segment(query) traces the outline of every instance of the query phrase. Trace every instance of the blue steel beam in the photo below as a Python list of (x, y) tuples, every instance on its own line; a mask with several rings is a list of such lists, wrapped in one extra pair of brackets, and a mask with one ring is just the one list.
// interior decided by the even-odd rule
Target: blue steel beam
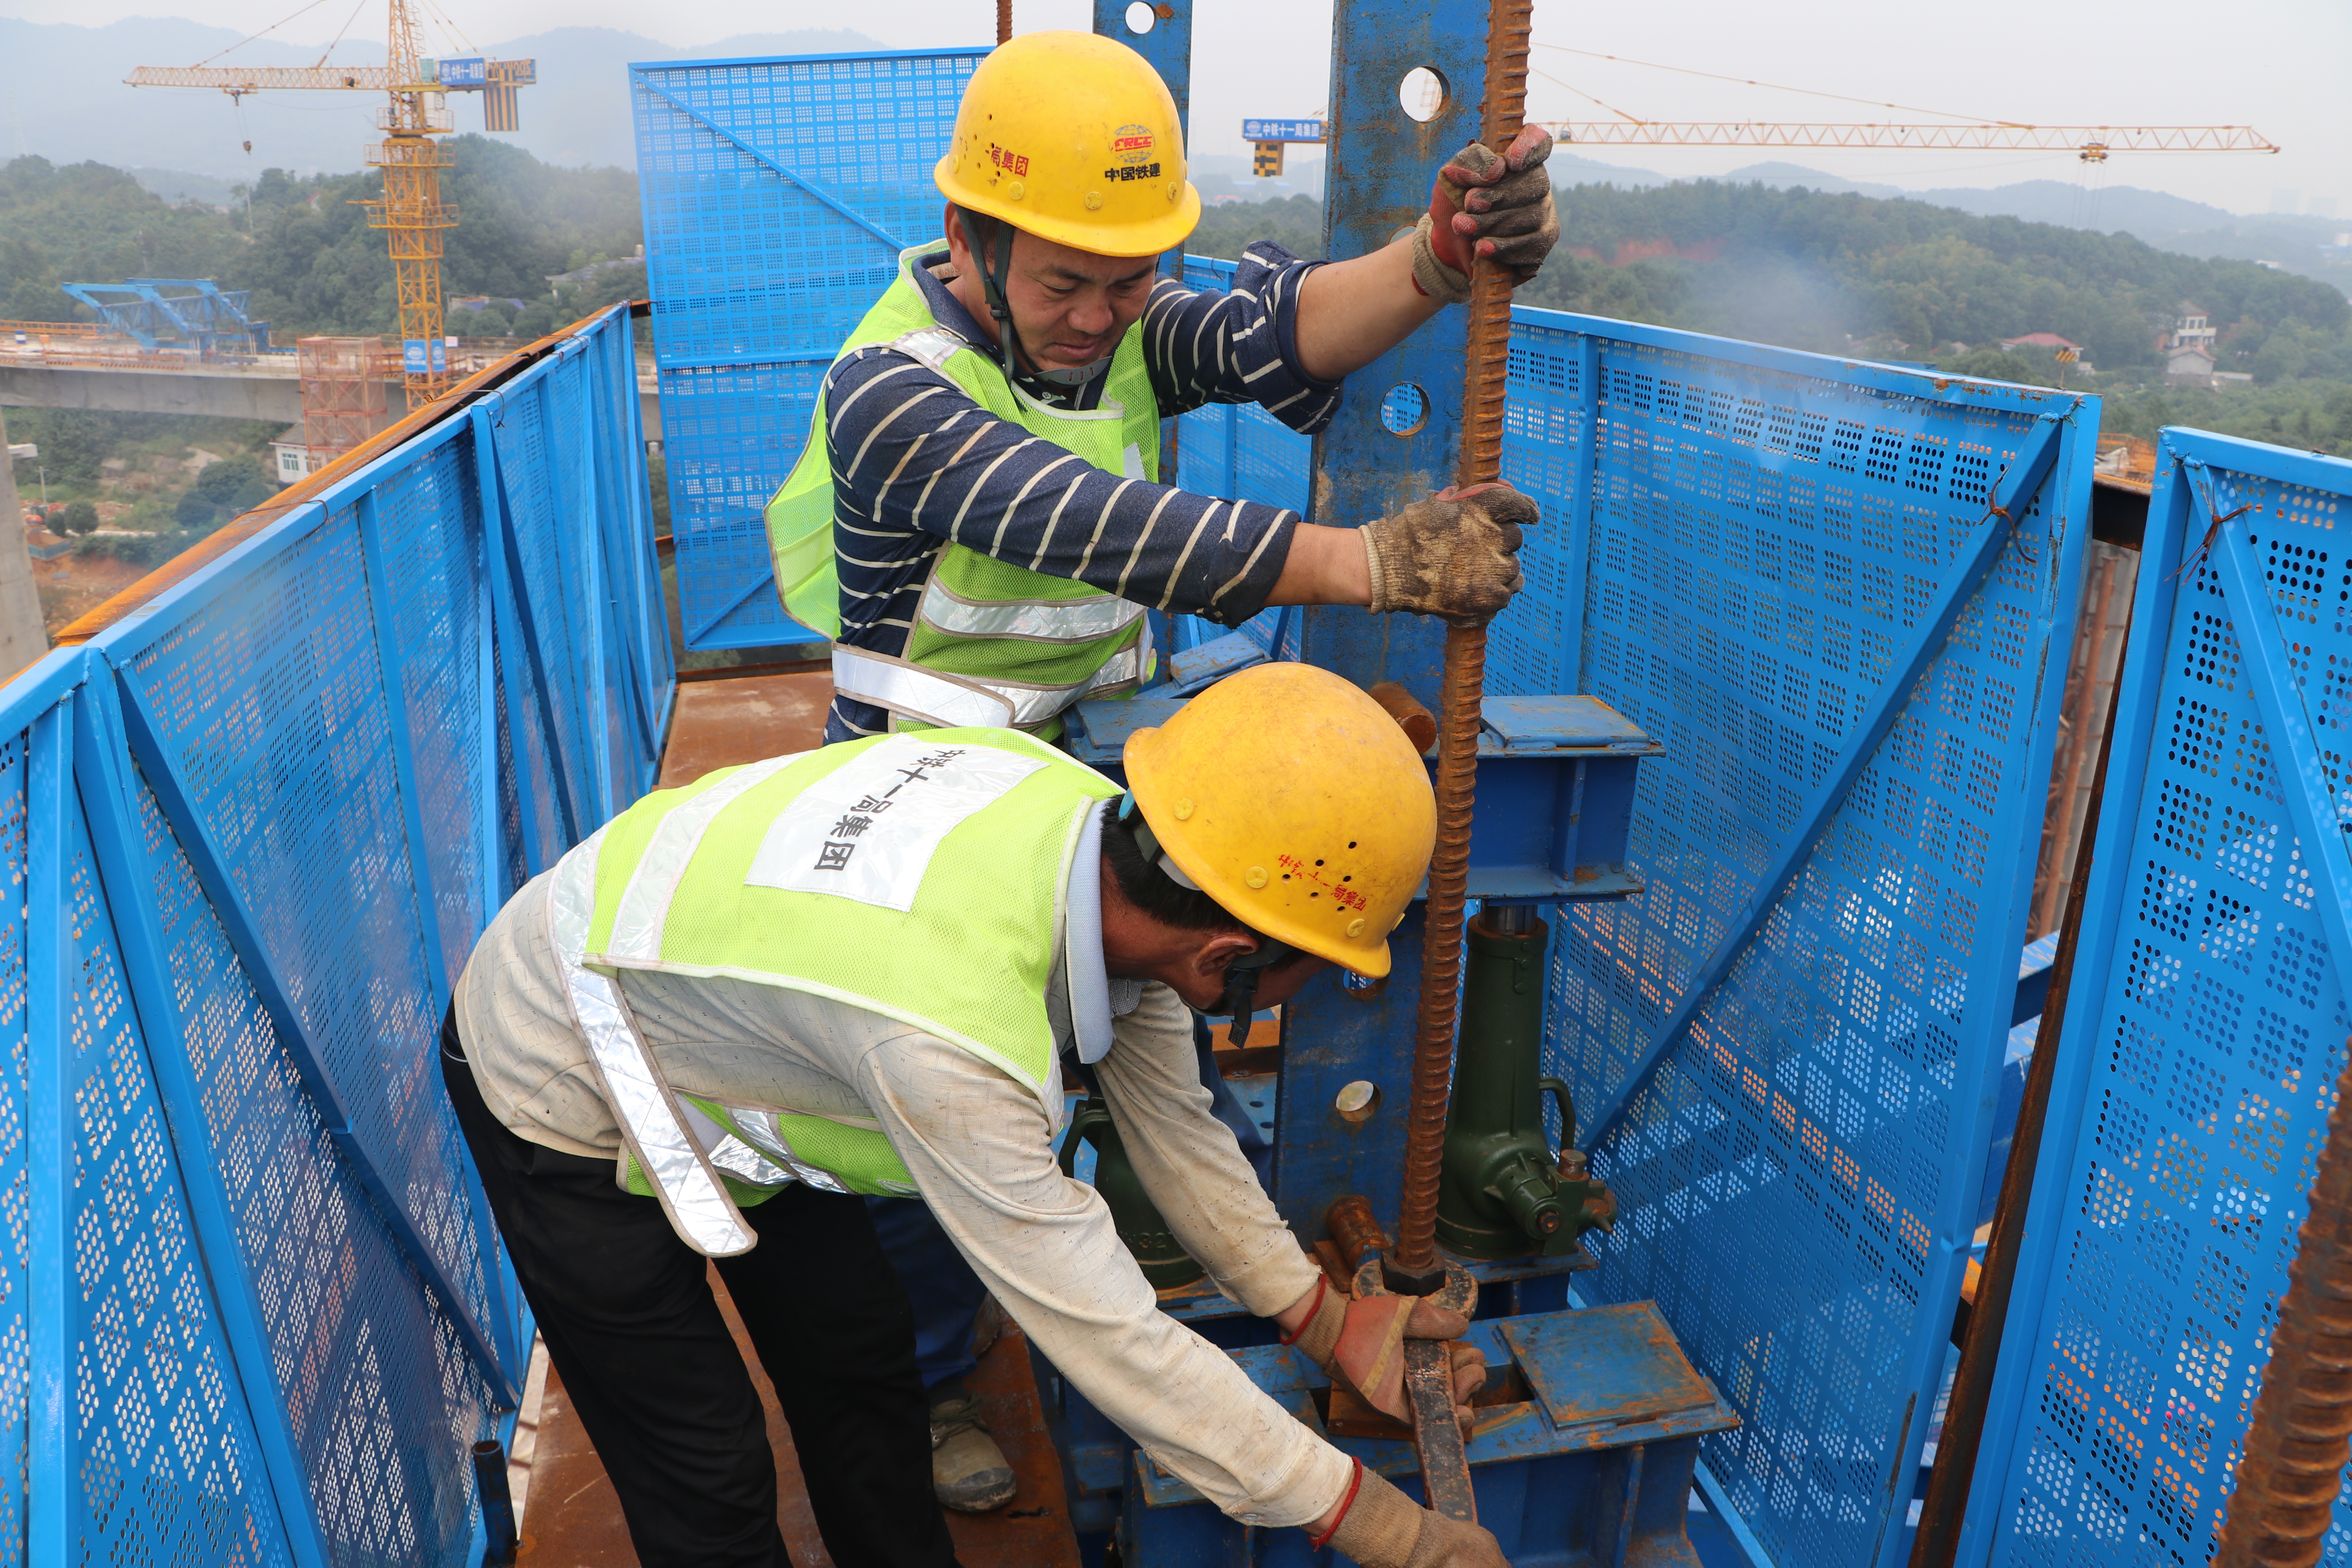
[(25, 894), (28, 1048), (26, 1072), (27, 1203), (26, 1267), (29, 1366), (26, 1455), (26, 1561), (31, 1568), (66, 1568), (81, 1561), (83, 1484), (77, 1458), (76, 1365), (79, 1354), (75, 1271), (76, 1114), (66, 1083), (72, 999), (68, 853), (73, 759), (72, 695), (68, 692), (37, 720), (28, 733)]
[[(1480, 132), (1486, 79), (1486, 6), (1460, 0), (1412, 10), (1341, 0), (1334, 9), (1324, 254), (1338, 260), (1378, 250), (1426, 211), (1435, 168)], [(1273, 1194), (1286, 1220), (1303, 1235), (1320, 1234), (1325, 1208), (1340, 1194), (1362, 1193), (1384, 1217), (1397, 1214), (1414, 1028), (1414, 1000), (1422, 925), (1417, 909), (1391, 938), (1393, 977), (1373, 987), (1348, 987), (1335, 978), (1312, 984), (1284, 1010), (1284, 1091), (1279, 1100)], [(1449, 308), (1349, 379), (1334, 424), (1314, 442), (1310, 517), (1320, 525), (1360, 525), (1450, 483), (1460, 447), (1466, 311)], [(1361, 687), (1394, 679), (1436, 712), (1444, 631), (1441, 621), (1339, 606), (1309, 606), (1299, 616), (1299, 659), (1334, 670)], [(1404, 77), (1418, 66), (1435, 70), (1449, 89), (1434, 117), (1423, 123), (1406, 113), (1399, 92)], [(1381, 1086), (1386, 1103), (1361, 1125), (1342, 1121), (1332, 1107), (1340, 1087), (1357, 1079)], [(1392, 434), (1381, 418), (1386, 395), (1401, 384), (1422, 389), (1425, 416), (1404, 435)]]
[(1614, 1094), (1580, 1129), (1583, 1148), (1596, 1150), (1648, 1082), (1764, 925), (1826, 831), (1854, 783), (1882, 744), (1960, 614), (1991, 572), (2032, 500), (2048, 478), (2057, 459), (2063, 421), (2042, 415), (2016, 463), (2000, 476), (1988, 498), (1989, 510), (1959, 552), (1959, 565), (1927, 607), (1886, 682), (1880, 686), (1830, 773), (1816, 790), (1766, 877), (1756, 888), (1740, 917), (1693, 975), (1674, 1011)]
[[(1460, 0), (1417, 8), (1342, 0), (1334, 13), (1324, 255), (1338, 260), (1378, 251), (1427, 210), (1434, 174), (1446, 156), (1479, 137), (1486, 93), (1486, 6)], [(1388, 513), (1451, 482), (1459, 452), (1467, 311), (1448, 307), (1394, 349), (1349, 376), (1341, 407), (1315, 447), (1311, 521), (1350, 527)], [(1315, 606), (1305, 613), (1303, 658), (1367, 687), (1381, 679), (1397, 679), (1434, 712), (1438, 708), (1444, 626), (1433, 618), (1372, 615), (1354, 607)], [(1421, 122), (1407, 112), (1399, 95), (1404, 78), (1417, 67), (1434, 70), (1447, 89), (1435, 115)], [(1406, 435), (1392, 433), (1381, 420), (1382, 401), (1400, 385), (1420, 388), (1426, 416)]]

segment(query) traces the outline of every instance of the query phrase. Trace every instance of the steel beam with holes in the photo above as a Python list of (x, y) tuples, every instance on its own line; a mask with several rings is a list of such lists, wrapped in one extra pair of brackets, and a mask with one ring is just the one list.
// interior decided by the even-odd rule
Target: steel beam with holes
[(1849, 736), (1836, 763), (1808, 802), (1798, 823), (1731, 929), (1691, 978), (1675, 1007), (1612, 1098), (1589, 1118), (1580, 1138), (1587, 1152), (1596, 1149), (1620, 1121), (1758, 935), (1794, 880), (1948, 637), (1955, 621), (1989, 576), (2015, 532), (2012, 520), (2021, 517), (2046, 480), (2057, 459), (2063, 421), (2055, 416), (2040, 416), (2020, 454), (1993, 487), (1987, 513), (1961, 546), (1958, 561), (1917, 623), (1888, 680), (1879, 687), (1861, 722)]

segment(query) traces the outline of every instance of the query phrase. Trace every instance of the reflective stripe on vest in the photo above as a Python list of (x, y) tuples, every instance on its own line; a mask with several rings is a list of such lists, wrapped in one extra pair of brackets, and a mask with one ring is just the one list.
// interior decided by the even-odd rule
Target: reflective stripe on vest
[(942, 631), (966, 637), (1006, 637), (1042, 642), (1087, 642), (1122, 630), (1146, 615), (1143, 605), (1110, 596), (1062, 600), (1013, 600), (975, 601), (956, 594), (934, 577), (925, 587), (919, 611), (923, 620)]
[(677, 1233), (699, 1253), (719, 1258), (748, 1251), (757, 1241), (686, 1121), (685, 1111), (645, 1047), (616, 983), (585, 968), (582, 961), (593, 909), (595, 866), (605, 830), (602, 830), (565, 856), (551, 881), (547, 905), (550, 938), (576, 1027), (583, 1037), (630, 1155), (645, 1172)]
[(942, 674), (902, 659), (836, 644), (831, 657), (835, 692), (927, 723), (946, 727), (1035, 728), (1048, 722), (1078, 701), (1140, 685), (1148, 650), (1140, 642), (1121, 650), (1076, 687), (1031, 686)]

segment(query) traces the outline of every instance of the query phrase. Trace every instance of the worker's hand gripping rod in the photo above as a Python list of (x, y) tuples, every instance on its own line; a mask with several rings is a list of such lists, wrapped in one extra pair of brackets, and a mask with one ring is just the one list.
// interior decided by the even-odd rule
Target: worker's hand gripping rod
[[(1466, 879), (1487, 629), (1481, 624), (1449, 623), (1445, 640), (1439, 757), (1436, 773), (1437, 835), (1429, 874), (1420, 1000), (1398, 1241), (1390, 1275), (1396, 1287), (1422, 1293), (1443, 1292), (1447, 1285), (1433, 1239), (1460, 998)], [(1474, 258), (1465, 373), (1465, 409), (1456, 483), (1464, 488), (1498, 480), (1513, 279), (1502, 266)], [(1405, 1381), (1429, 1505), (1458, 1520), (1475, 1519), (1464, 1437), (1455, 1421), (1450, 1358), (1443, 1342), (1407, 1340)], [(1482, 139), (1499, 155), (1506, 153), (1523, 124), (1532, 0), (1491, 0)]]

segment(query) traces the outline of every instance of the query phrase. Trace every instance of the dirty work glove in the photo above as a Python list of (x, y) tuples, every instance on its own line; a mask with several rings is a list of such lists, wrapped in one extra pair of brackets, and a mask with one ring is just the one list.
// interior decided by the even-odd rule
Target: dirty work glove
[[(1412, 1420), (1403, 1390), (1403, 1339), (1456, 1341), (1468, 1328), (1468, 1318), (1422, 1298), (1386, 1296), (1355, 1300), (1329, 1288), (1328, 1279), (1319, 1279), (1315, 1305), (1296, 1335), (1285, 1337), (1282, 1342), (1294, 1345), (1335, 1380), (1342, 1381), (1379, 1410), (1402, 1422)], [(1485, 1384), (1484, 1352), (1459, 1342), (1449, 1346), (1457, 1419), (1466, 1433), (1471, 1422), (1470, 1397)]]
[(1472, 257), (1493, 260), (1522, 285), (1534, 278), (1559, 235), (1549, 177), (1543, 166), (1553, 145), (1550, 133), (1539, 125), (1528, 125), (1501, 157), (1483, 143), (1472, 142), (1446, 163), (1434, 182), (1429, 211), (1416, 228), (1413, 268), (1416, 286), (1425, 295), (1458, 303), (1469, 298)]
[(1443, 616), (1459, 625), (1477, 625), (1498, 614), (1525, 584), (1517, 557), (1524, 528), (1539, 521), (1536, 502), (1500, 483), (1459, 489), (1450, 488), (1359, 529), (1366, 546), (1371, 587), (1370, 608), (1376, 612), (1405, 611)]
[(1339, 1518), (1328, 1534), (1309, 1539), (1315, 1550), (1328, 1544), (1363, 1568), (1508, 1568), (1495, 1537), (1481, 1527), (1444, 1517), (1413, 1503), (1405, 1494), (1358, 1461), (1356, 1475)]

